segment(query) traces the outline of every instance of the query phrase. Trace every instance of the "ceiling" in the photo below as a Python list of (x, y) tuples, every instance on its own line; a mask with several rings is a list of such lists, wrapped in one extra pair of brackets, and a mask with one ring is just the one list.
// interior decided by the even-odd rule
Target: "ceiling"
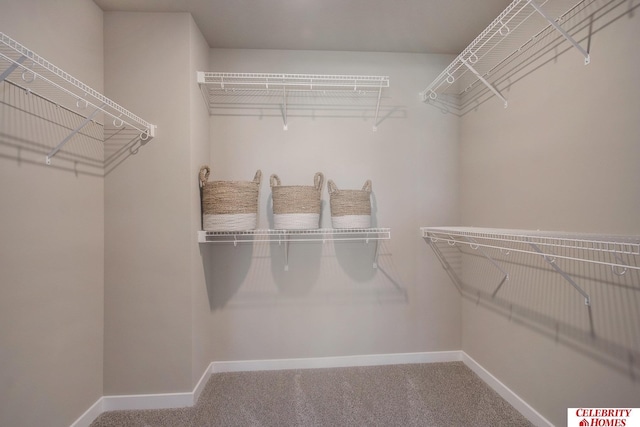
[(359, 51), (431, 53), (458, 54), (507, 7), (512, 0), (268, 0), (93, 0), (104, 11), (167, 12), (190, 12), (211, 48), (275, 49)]

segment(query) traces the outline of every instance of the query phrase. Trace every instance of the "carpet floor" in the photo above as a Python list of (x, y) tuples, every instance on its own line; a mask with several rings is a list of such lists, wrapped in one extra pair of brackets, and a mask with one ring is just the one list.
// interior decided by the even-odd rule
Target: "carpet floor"
[(445, 426), (503, 426), (508, 427), (533, 425), (461, 362), (321, 369), (218, 373), (211, 376), (196, 405), (190, 408), (151, 410), (112, 411), (101, 414), (89, 427), (196, 427), (219, 426)]

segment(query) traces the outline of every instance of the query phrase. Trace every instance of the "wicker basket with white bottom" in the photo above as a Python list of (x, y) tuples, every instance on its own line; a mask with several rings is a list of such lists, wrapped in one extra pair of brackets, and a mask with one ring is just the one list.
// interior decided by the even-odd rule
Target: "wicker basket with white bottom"
[(270, 180), (272, 191), (274, 225), (274, 229), (293, 230), (318, 229), (320, 224), (321, 202), (321, 195), (324, 178), (323, 173), (319, 172), (314, 175), (314, 186), (282, 186), (280, 180), (276, 174), (271, 175)]
[(202, 165), (199, 176), (202, 192), (203, 231), (236, 231), (253, 230), (257, 225), (259, 190), (262, 174), (261, 170), (257, 170), (253, 181), (207, 181), (210, 173), (210, 168)]
[(337, 229), (354, 228), (371, 228), (371, 203), (370, 199), (371, 189), (371, 181), (367, 180), (361, 190), (339, 190), (332, 180), (328, 180), (328, 189), (330, 197), (330, 204), (332, 227)]

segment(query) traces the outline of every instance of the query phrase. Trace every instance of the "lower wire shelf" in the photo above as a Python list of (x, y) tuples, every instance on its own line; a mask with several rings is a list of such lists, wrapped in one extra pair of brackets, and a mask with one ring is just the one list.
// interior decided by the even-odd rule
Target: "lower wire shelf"
[(378, 241), (391, 239), (391, 233), (390, 228), (359, 228), (339, 229), (326, 228), (322, 229), (300, 230), (262, 229), (239, 231), (198, 231), (198, 243), (230, 243), (235, 246), (239, 243), (268, 242), (275, 242), (283, 245), (285, 253), (285, 271), (288, 271), (288, 256), (289, 242), (316, 242), (341, 241), (362, 242), (367, 244), (371, 242), (375, 243), (375, 251), (373, 267), (377, 269)]
[(542, 256), (545, 261), (584, 297), (586, 306), (590, 305), (590, 297), (556, 262), (556, 258), (609, 266), (615, 275), (623, 276), (630, 270), (640, 270), (638, 263), (640, 256), (640, 236), (614, 236), (610, 235), (524, 230), (501, 229), (470, 227), (420, 227), (422, 236), (431, 246), (438, 256), (441, 256), (436, 245), (438, 241), (447, 242), (451, 247), (460, 244), (478, 251), (491, 263), (505, 275), (493, 293), (494, 297), (504, 283), (509, 280), (509, 274), (482, 248), (496, 249), (505, 254), (516, 252)]

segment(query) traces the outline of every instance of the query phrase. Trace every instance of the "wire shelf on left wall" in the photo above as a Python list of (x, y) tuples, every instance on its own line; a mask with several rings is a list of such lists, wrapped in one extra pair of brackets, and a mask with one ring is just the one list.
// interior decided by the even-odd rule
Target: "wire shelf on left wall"
[(127, 129), (139, 132), (139, 140), (147, 141), (156, 136), (156, 126), (144, 120), (53, 64), (5, 34), (0, 32), (0, 82), (8, 82), (22, 88), (26, 93), (35, 95), (57, 106), (69, 110), (83, 117), (82, 121), (49, 151), (46, 157), (46, 163), (51, 165), (51, 160), (62, 147), (85, 127), (91, 123), (108, 122), (117, 132), (121, 129)]

